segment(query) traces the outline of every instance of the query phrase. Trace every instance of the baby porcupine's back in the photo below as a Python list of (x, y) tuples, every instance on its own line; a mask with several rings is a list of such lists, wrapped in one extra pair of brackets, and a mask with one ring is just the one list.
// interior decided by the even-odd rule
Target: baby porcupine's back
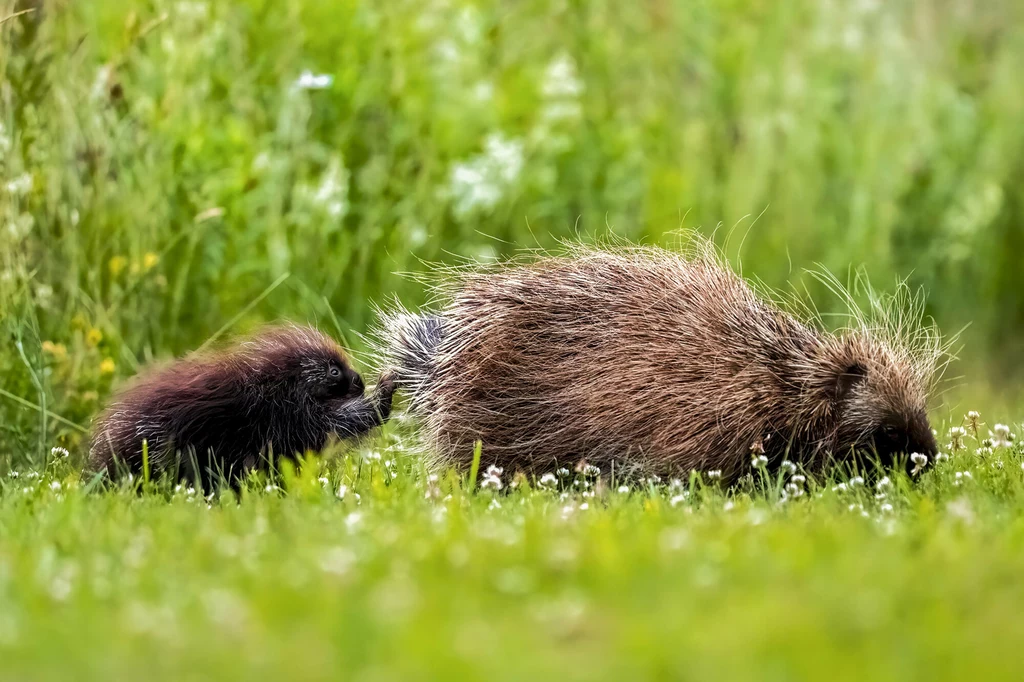
[(857, 424), (843, 424), (841, 379), (849, 369), (870, 365), (875, 375), (908, 374), (898, 354), (886, 354), (882, 343), (856, 335), (837, 337), (810, 327), (760, 296), (721, 262), (710, 246), (699, 242), (697, 252), (688, 256), (653, 248), (635, 248), (612, 251), (577, 248), (565, 256), (464, 272), (442, 291), (445, 304), (428, 318), (399, 312), (384, 321), (384, 352), (411, 396), (411, 410), (420, 416), (429, 446), (446, 459), (468, 462), (476, 440), (483, 441), (484, 460), (509, 468), (542, 471), (583, 459), (595, 465), (675, 471), (721, 469), (725, 478), (734, 478), (749, 467), (751, 448), (763, 446), (777, 460), (797, 449), (793, 459), (818, 460), (845, 445), (840, 435), (868, 430), (874, 404), (888, 401), (915, 411), (923, 405), (924, 387), (909, 381), (900, 385), (909, 395), (871, 396), (871, 391), (885, 391), (886, 381), (854, 386), (864, 411)]

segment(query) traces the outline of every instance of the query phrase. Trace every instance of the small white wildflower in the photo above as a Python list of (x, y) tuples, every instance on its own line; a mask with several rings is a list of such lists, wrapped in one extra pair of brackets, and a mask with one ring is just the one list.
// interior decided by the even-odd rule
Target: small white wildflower
[(579, 96), (583, 91), (583, 84), (577, 77), (575, 61), (568, 55), (564, 54), (554, 59), (547, 67), (542, 85), (542, 92), (547, 97), (556, 98), (561, 97), (570, 98)]
[(346, 496), (349, 490), (348, 486), (344, 484), (340, 484), (338, 489), (336, 493), (336, 497), (340, 499), (345, 499)]
[(849, 485), (851, 489), (855, 487), (864, 485), (865, 481), (863, 477), (859, 476), (853, 476), (849, 481)]
[[(617, 492), (621, 494), (626, 494), (630, 492), (630, 490), (628, 486), (624, 485), (618, 487)], [(1022, 468), (1024, 468), (1024, 464), (1022, 464)]]
[(589, 508), (589, 504), (585, 502), (580, 504), (578, 508), (581, 510), (588, 510)]
[(721, 479), (722, 475), (722, 470), (711, 470), (707, 472), (708, 479), (713, 480), (717, 480)]
[(502, 486), (501, 479), (495, 476), (485, 476), (481, 483), (481, 489), (490, 489), (496, 491), (501, 490)]
[(430, 474), (427, 478), (427, 482), (431, 484), (435, 484), (438, 482), (439, 478), (437, 474)]
[(941, 452), (937, 452), (934, 457), (935, 462), (944, 461), (949, 460), (949, 454)]
[(966, 435), (966, 429), (960, 425), (949, 429), (949, 436), (951, 440), (949, 447), (953, 452), (964, 449), (963, 439)]
[(669, 502), (672, 507), (676, 507), (686, 501), (688, 496), (684, 494), (680, 494), (682, 495), (677, 495), (672, 497)]
[(724, 503), (723, 507), (723, 511), (730, 512), (728, 511), (734, 510), (733, 509), (735, 505), (733, 501), (732, 500), (728, 500)]
[(990, 432), (993, 447), (1011, 447), (1016, 435), (1010, 432), (1010, 427), (1004, 424), (996, 424)]
[(328, 478), (326, 477), (320, 477), (318, 480), (321, 485), (324, 486), (329, 486), (330, 482)]
[(563, 467), (558, 469), (556, 473), (559, 477), (564, 478), (568, 477), (570, 475), (570, 471), (566, 468)]
[(916, 475), (920, 473), (928, 463), (928, 457), (921, 453), (911, 453), (910, 458), (914, 465), (914, 467), (911, 472), (911, 475)]
[(804, 493), (803, 489), (799, 486), (793, 483), (788, 483), (784, 489), (786, 494), (794, 498), (802, 496)]
[(503, 473), (503, 468), (492, 465), (487, 468), (484, 476), (488, 476), (500, 478)]
[(265, 487), (265, 492), (267, 493), (271, 493), (276, 491), (279, 490), (278, 486), (277, 486), (273, 484), (267, 484)]
[(65, 448), (58, 446), (51, 449), (51, 456), (53, 457), (66, 458), (70, 455), (69, 451)]
[(762, 468), (767, 465), (768, 460), (765, 455), (753, 455), (751, 462), (751, 466), (754, 468)]
[(887, 499), (888, 495), (884, 492), (880, 492), (875, 494), (875, 499), (880, 501), (883, 500)]
[(669, 483), (669, 492), (677, 492), (685, 489), (685, 485), (681, 479), (677, 478), (672, 478)]
[(881, 491), (891, 488), (891, 481), (887, 475), (880, 480), (876, 484), (876, 490)]
[(54, 481), (50, 483), (50, 489), (54, 491), (58, 491), (62, 489), (62, 485), (60, 481)]
[(848, 487), (846, 483), (840, 483), (832, 487), (832, 492), (843, 492), (847, 491)]
[(543, 488), (554, 488), (557, 484), (557, 479), (555, 475), (549, 472), (542, 475), (538, 482), (538, 485)]
[(792, 461), (788, 460), (784, 460), (781, 464), (781, 468), (790, 475), (794, 475), (797, 471), (797, 467)]
[(490, 503), (488, 507), (488, 511), (489, 510), (501, 509), (501, 505), (496, 498), (493, 498)]
[[(26, 474), (26, 478), (28, 479), (32, 479), (33, 480), (39, 478), (40, 474), (36, 471), (31, 471)], [(129, 477), (129, 481), (131, 480)]]
[(889, 503), (885, 503), (879, 506), (880, 510), (884, 513), (888, 513), (893, 511), (893, 506)]
[(656, 475), (651, 475), (647, 480), (649, 484), (655, 486), (660, 484), (662, 480), (660, 476)]
[(33, 179), (31, 175), (27, 173), (25, 173), (7, 183), (6, 188), (11, 194), (18, 195), (24, 195), (31, 191), (33, 184)]
[(381, 461), (382, 457), (381, 453), (376, 451), (371, 451), (366, 454), (365, 458), (371, 461)]
[(976, 456), (984, 458), (989, 456), (993, 454), (993, 448), (987, 445), (978, 448), (975, 452)]
[(802, 475), (796, 474), (791, 477), (790, 481), (795, 484), (802, 484), (806, 482), (806, 477)]
[(318, 90), (330, 87), (333, 84), (334, 78), (331, 74), (315, 74), (308, 70), (304, 70), (295, 82), (295, 86), (300, 89), (311, 90)]
[(960, 486), (965, 481), (973, 478), (972, 474), (968, 471), (964, 471), (960, 472), (955, 472), (954, 485)]
[(600, 474), (600, 469), (593, 465), (588, 464), (583, 467), (582, 473), (583, 475), (591, 478), (596, 477)]
[(7, 474), (9, 478), (15, 479), (19, 478), (20, 474), (21, 473), (15, 470), (11, 470)]

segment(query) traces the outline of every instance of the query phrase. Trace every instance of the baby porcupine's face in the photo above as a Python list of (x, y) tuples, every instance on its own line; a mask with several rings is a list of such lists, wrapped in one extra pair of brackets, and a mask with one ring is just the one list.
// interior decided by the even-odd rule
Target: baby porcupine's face
[(302, 359), (301, 379), (313, 397), (319, 400), (346, 399), (356, 398), (364, 394), (365, 387), (360, 375), (348, 366), (347, 362), (340, 355), (332, 353), (317, 353)]

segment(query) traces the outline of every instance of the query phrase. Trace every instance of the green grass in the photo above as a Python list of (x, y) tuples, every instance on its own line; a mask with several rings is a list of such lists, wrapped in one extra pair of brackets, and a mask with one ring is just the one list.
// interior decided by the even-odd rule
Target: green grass
[(779, 505), (780, 480), (727, 497), (710, 485), (618, 491), (606, 481), (594, 497), (519, 489), (495, 495), (444, 471), (435, 485), (389, 427), (378, 462), (356, 452), (235, 500), (205, 500), (146, 482), (137, 490), (100, 491), (78, 477), (88, 423), (119, 383), (147, 365), (276, 318), (315, 322), (359, 353), (376, 305), (394, 296), (413, 307), (427, 294), (413, 277), (429, 261), (488, 259), (577, 234), (670, 244), (680, 226), (710, 233), (749, 278), (803, 288), (826, 314), (838, 303), (803, 272), (820, 262), (840, 276), (862, 264), (879, 290), (900, 276), (929, 293), (929, 312), (948, 333), (967, 325), (953, 389), (933, 401), (935, 423), (958, 424), (969, 406), (1016, 424), (1022, 417), (1024, 197), (1024, 5), (1018, 0), (765, 1), (705, 0), (467, 2), (463, 0), (0, 2), (0, 680), (241, 679), (310, 680), (1021, 679), (1024, 599), (1024, 474), (1020, 446), (977, 455), (978, 439), (914, 483), (897, 478), (883, 500), (873, 490), (833, 491), (834, 482)]
[(206, 499), (183, 488), (92, 492), (59, 454), (39, 479), (25, 472), (3, 482), (0, 497), (0, 673), (5, 680), (217, 679), (370, 680), (674, 679), (1019, 680), (1024, 670), (1018, 647), (1024, 636), (1024, 471), (1019, 447), (977, 454), (977, 441), (968, 435), (963, 449), (915, 481), (894, 477), (887, 486), (834, 489), (835, 481), (779, 502), (786, 475), (727, 497), (706, 477), (621, 490), (608, 480), (577, 488), (564, 478), (568, 492), (530, 489), (529, 482), (471, 493), (452, 471), (433, 480), (392, 436), (377, 447), (304, 467), (302, 475), (286, 475), (275, 489), (253, 484), (238, 499)]

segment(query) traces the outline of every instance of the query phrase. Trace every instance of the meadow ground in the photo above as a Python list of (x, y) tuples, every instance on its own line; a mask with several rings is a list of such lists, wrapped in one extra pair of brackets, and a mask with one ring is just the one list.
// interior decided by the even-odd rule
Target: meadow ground
[(1019, 680), (1024, 673), (1019, 647), (1024, 638), (1024, 456), (1001, 428), (994, 443), (980, 444), (969, 425), (966, 436), (955, 435), (953, 455), (909, 479), (897, 476), (866, 484), (854, 478), (817, 485), (783, 473), (774, 481), (751, 469), (761, 483), (725, 497), (709, 475), (626, 487), (567, 471), (531, 482), (481, 474), (474, 492), (454, 473), (429, 474), (394, 433), (368, 447), (247, 488), (240, 498), (206, 499), (188, 487), (153, 486), (137, 481), (116, 491), (93, 491), (59, 450), (42, 474), (22, 471), (3, 480), (0, 498), (0, 676), (6, 680), (218, 679), (357, 680), (665, 680), (670, 679)]

